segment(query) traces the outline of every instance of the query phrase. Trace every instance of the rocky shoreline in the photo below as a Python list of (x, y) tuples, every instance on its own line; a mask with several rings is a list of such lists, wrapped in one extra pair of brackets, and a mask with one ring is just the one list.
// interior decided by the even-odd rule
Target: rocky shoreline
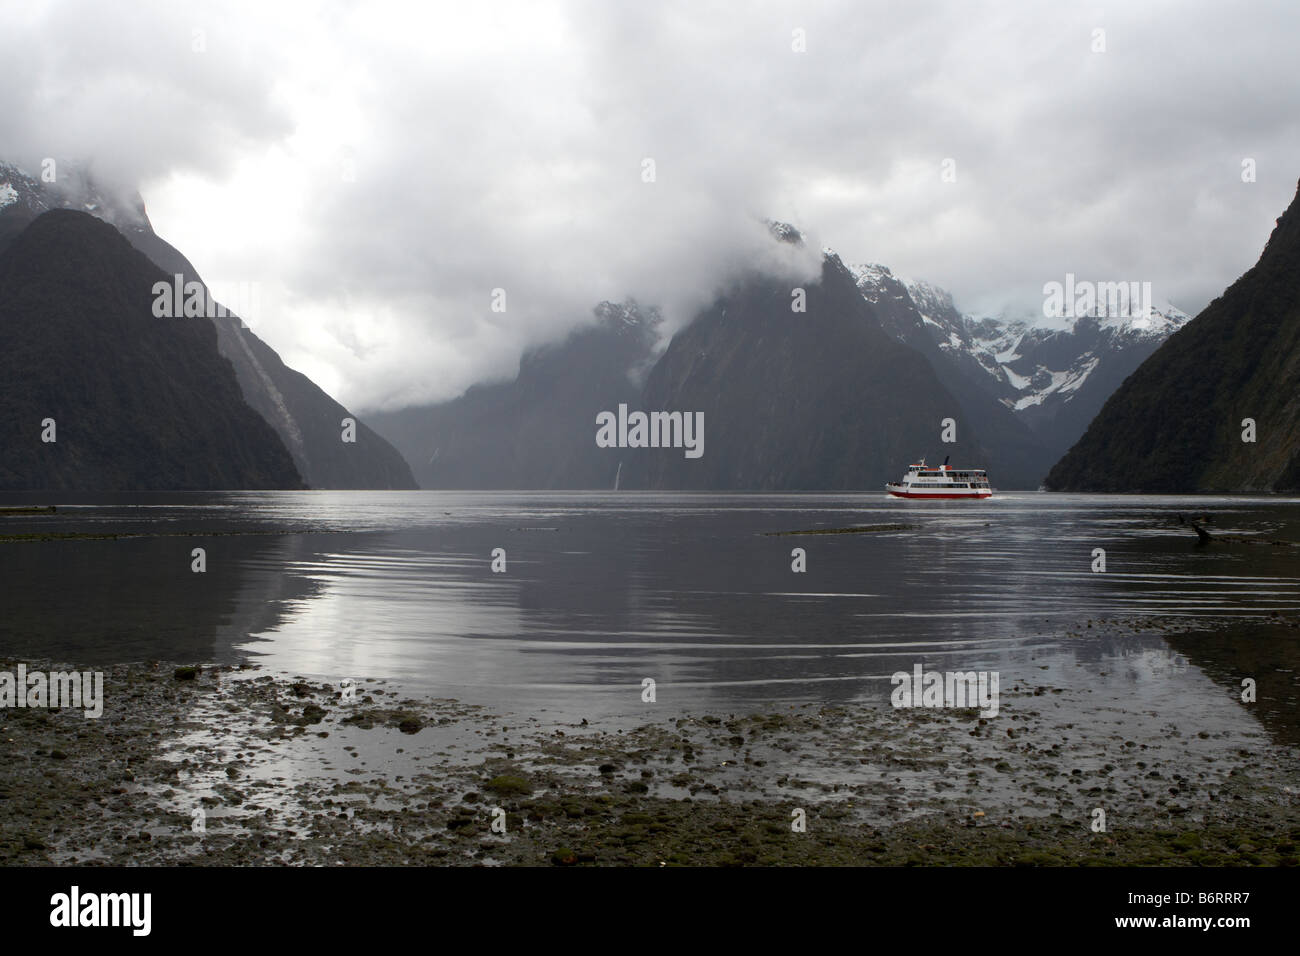
[[(1296, 865), (1300, 828), (1300, 774), (1288, 749), (1230, 733), (1165, 729), (1160, 737), (1126, 735), (1124, 717), (1080, 726), (1068, 690), (1016, 685), (1003, 690), (1003, 716), (985, 721), (974, 712), (799, 706), (757, 714), (672, 717), (628, 729), (503, 716), (450, 700), (403, 698), (380, 681), (362, 682), (350, 704), (329, 684), (266, 674), (253, 667), (188, 667), (157, 662), (108, 668), (104, 717), (85, 720), (80, 710), (0, 710), (0, 862), (6, 865), (967, 865)], [(1093, 831), (1098, 808), (1106, 814), (1106, 831)]]

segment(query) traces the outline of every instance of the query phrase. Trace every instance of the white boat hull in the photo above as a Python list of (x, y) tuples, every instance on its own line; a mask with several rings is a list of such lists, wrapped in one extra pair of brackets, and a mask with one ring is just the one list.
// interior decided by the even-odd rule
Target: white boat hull
[(911, 499), (983, 499), (992, 497), (992, 490), (978, 489), (946, 489), (939, 487), (924, 489), (909, 487), (893, 483), (888, 483), (885, 488), (889, 494), (895, 497)]

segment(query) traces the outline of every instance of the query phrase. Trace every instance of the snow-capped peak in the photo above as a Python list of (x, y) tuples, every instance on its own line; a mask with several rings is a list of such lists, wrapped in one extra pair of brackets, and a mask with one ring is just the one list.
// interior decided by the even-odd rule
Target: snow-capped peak
[(21, 208), (34, 217), (54, 208), (66, 208), (87, 212), (121, 229), (149, 229), (148, 220), (142, 199), (134, 190), (108, 188), (97, 180), (87, 167), (66, 161), (54, 169), (52, 182), (39, 179), (13, 164), (0, 161), (0, 214)]
[(908, 291), (904, 283), (895, 276), (887, 266), (879, 263), (863, 263), (848, 267), (859, 289), (867, 300), (873, 303), (878, 303), (884, 299), (900, 301), (908, 298)]
[(1107, 381), (1114, 370), (1134, 367), (1191, 317), (1165, 301), (1134, 317), (1101, 314), (1054, 320), (1040, 313), (981, 315), (959, 312), (949, 291), (924, 280), (900, 277), (880, 263), (863, 263), (849, 268), (864, 298), (878, 307), (883, 327), (895, 337), (937, 357), (942, 356), (1016, 412), (1029, 414), (1042, 407), (1070, 401), (1105, 367)]
[(1003, 403), (1019, 412), (1056, 401), (1068, 402), (1105, 363), (1133, 364), (1129, 357), (1119, 358), (1121, 352), (1144, 357), (1190, 320), (1190, 316), (1165, 301), (1136, 316), (1105, 314), (1104, 308), (1094, 310), (1092, 316), (1049, 317), (1039, 313), (991, 316), (958, 313), (947, 291), (922, 281), (910, 281), (907, 287), (925, 323), (940, 326), (931, 332), (939, 347), (969, 368), (979, 367), (994, 380), (991, 384)]

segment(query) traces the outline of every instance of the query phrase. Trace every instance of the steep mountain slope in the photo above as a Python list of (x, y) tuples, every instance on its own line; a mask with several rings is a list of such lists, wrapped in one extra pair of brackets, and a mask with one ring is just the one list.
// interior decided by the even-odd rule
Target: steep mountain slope
[(597, 413), (639, 400), (639, 377), (651, 359), (659, 315), (630, 301), (622, 306), (603, 302), (596, 310), (596, 324), (579, 328), (564, 341), (526, 353), (514, 381), (474, 386), (455, 401), (370, 416), (375, 427), (395, 443), (413, 465), (422, 488), (560, 489), (571, 488), (612, 488), (619, 477), (618, 459), (595, 444)]
[[(1258, 263), (1167, 341), (1109, 398), (1082, 438), (1049, 473), (1046, 484), (1052, 490), (1169, 492), (1293, 490), (1300, 486), (1300, 298), (1300, 198), (1279, 219)], [(1243, 441), (1243, 419), (1256, 422), (1257, 441)]]
[[(0, 365), (0, 489), (167, 490), (303, 487), (287, 449), (269, 425), (244, 402), (231, 365), (219, 355), (214, 327), (201, 320), (155, 318), (152, 312), (153, 285), (167, 276), (111, 226), (86, 213), (55, 209), (36, 218), (0, 251), (0, 326), (5, 342)], [(56, 441), (42, 442), (43, 421), (54, 419)]]
[[(792, 313), (792, 284), (758, 274), (745, 279), (677, 334), (647, 380), (641, 409), (704, 413), (704, 454), (693, 460), (676, 448), (618, 450), (633, 465), (628, 484), (659, 489), (840, 490), (879, 490), (920, 456), (952, 455), (956, 466), (993, 466), (958, 401), (941, 383), (925, 356), (884, 332), (876, 309), (862, 297), (849, 270), (829, 250), (822, 260), (820, 279), (806, 287), (807, 313)], [(950, 417), (957, 421), (957, 443), (941, 443), (941, 421)]]
[[(395, 448), (306, 377), (285, 365), (278, 355), (235, 315), (200, 319), (216, 326), (219, 351), (233, 364), (244, 399), (277, 431), (309, 486), (322, 489), (370, 488), (409, 489), (417, 487), (408, 465)], [(116, 191), (100, 189), (91, 177), (74, 167), (61, 169), (57, 183), (45, 184), (13, 166), (0, 164), (0, 249), (37, 216), (53, 208), (79, 209), (112, 224), (140, 251), (171, 276), (179, 274), (187, 281), (204, 282), (187, 258), (155, 233), (138, 193), (123, 199)], [(355, 442), (342, 442), (342, 419), (356, 419)]]

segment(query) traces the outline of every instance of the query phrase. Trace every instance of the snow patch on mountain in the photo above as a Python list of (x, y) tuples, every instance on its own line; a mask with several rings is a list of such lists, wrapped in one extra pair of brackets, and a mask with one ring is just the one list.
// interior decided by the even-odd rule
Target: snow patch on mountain
[(1018, 375), (1015, 372), (1008, 369), (1006, 373), (1010, 382), (1016, 389), (1023, 390), (1029, 388), (1032, 383), (1031, 378)]
[(150, 230), (142, 197), (132, 189), (110, 187), (97, 181), (87, 167), (69, 162), (61, 164), (54, 182), (39, 180), (14, 164), (0, 161), (0, 213), (8, 214), (23, 210), (33, 218), (51, 209), (66, 208), (87, 212), (123, 230)]
[[(1018, 317), (962, 315), (956, 308), (949, 293), (922, 280), (908, 280), (907, 289), (928, 327), (932, 325), (943, 334), (935, 336), (940, 350), (960, 353), (976, 362), (993, 380), (994, 387), (1003, 403), (1019, 411), (1051, 401), (1069, 401), (1103, 363), (1103, 357), (1140, 344), (1149, 347), (1160, 343), (1184, 325), (1191, 317), (1170, 303), (1159, 303), (1146, 316), (1110, 316), (1101, 308), (1090, 316), (1051, 319), (1037, 314)], [(859, 273), (867, 285), (880, 281), (881, 267)]]
[(1061, 396), (1063, 400), (1068, 400), (1071, 393), (1079, 390), (1100, 363), (1100, 357), (1092, 356), (1063, 371), (1052, 371), (1039, 366), (1038, 373), (1030, 379), (1015, 375), (1008, 370), (1008, 374), (1017, 379), (1016, 387), (1027, 394), (1009, 403), (1016, 411), (1021, 411), (1032, 406), (1041, 405), (1053, 395)]
[(1091, 315), (1064, 318), (1033, 314), (991, 316), (961, 313), (949, 291), (923, 280), (900, 277), (880, 263), (865, 263), (849, 267), (864, 298), (874, 305), (888, 305), (908, 298), (914, 307), (913, 318), (899, 322), (897, 309), (886, 329), (898, 339), (948, 355), (956, 367), (975, 377), (1005, 405), (1019, 412), (1071, 401), (1094, 375), (1123, 351), (1137, 347), (1147, 353), (1188, 322), (1191, 317), (1169, 303), (1153, 304), (1150, 314), (1133, 317), (1106, 314), (1104, 305)]

